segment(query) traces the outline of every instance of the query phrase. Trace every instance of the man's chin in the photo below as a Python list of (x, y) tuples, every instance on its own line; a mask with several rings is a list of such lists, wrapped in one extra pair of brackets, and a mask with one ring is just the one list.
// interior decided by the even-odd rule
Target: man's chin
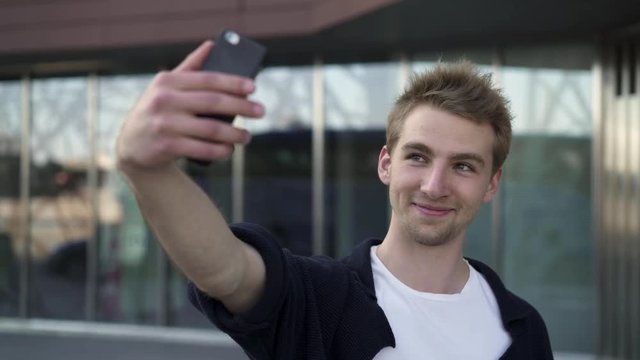
[(431, 247), (441, 246), (446, 244), (450, 242), (450, 239), (446, 237), (421, 237), (416, 239), (416, 242), (421, 245)]
[(457, 233), (459, 233), (454, 225), (452, 219), (436, 219), (420, 217), (418, 218), (408, 218), (402, 223), (406, 237), (419, 244), (427, 246), (439, 246), (447, 243), (454, 239)]
[(429, 246), (438, 246), (443, 245), (450, 242), (454, 238), (452, 229), (420, 229), (420, 231), (415, 232), (412, 236), (416, 242), (422, 245)]

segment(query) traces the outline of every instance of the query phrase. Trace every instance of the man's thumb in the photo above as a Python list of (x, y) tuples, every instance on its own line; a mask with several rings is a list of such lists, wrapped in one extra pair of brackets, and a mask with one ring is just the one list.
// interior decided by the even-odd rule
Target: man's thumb
[(208, 40), (204, 42), (187, 56), (173, 71), (195, 71), (201, 69), (206, 58), (212, 49), (213, 47), (213, 41)]

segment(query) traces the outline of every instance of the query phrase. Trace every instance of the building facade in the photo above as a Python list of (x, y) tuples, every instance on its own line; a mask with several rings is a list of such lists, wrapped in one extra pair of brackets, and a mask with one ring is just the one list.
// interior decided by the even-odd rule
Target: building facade
[(189, 50), (228, 27), (260, 40), (270, 48), (266, 67), (258, 77), (255, 98), (266, 105), (267, 115), (260, 121), (237, 119), (237, 124), (252, 130), (252, 144), (237, 148), (232, 160), (205, 168), (184, 164), (186, 170), (222, 209), (230, 221), (255, 221), (271, 229), (293, 253), (344, 256), (361, 240), (385, 235), (389, 212), (386, 188), (377, 180), (376, 163), (384, 138), (386, 115), (411, 73), (423, 71), (439, 61), (471, 60), (493, 76), (512, 103), (514, 138), (498, 198), (483, 209), (468, 233), (466, 255), (490, 263), (510, 288), (536, 306), (545, 318), (557, 359), (640, 359), (640, 116), (638, 39), (640, 35), (640, 5), (633, 1), (541, 1), (522, 3), (498, 0), (485, 4), (463, 0), (435, 3), (425, 1), (239, 0), (178, 2), (65, 0), (59, 1), (2, 2), (0, 11), (0, 259), (0, 357), (10, 359), (89, 357), (93, 359), (188, 358), (243, 359), (243, 354), (232, 341), (199, 315), (186, 300), (185, 279), (170, 263), (143, 221), (133, 197), (114, 167), (114, 141), (122, 119), (157, 71), (173, 67)]

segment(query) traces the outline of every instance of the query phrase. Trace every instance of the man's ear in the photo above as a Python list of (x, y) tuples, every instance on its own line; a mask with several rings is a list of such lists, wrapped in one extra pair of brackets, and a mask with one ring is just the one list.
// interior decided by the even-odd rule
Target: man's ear
[(381, 149), (379, 156), (378, 165), (378, 174), (381, 182), (388, 186), (390, 182), (391, 160), (391, 155), (386, 145)]
[(499, 188), (502, 174), (502, 168), (499, 168), (492, 176), (488, 185), (486, 193), (485, 193), (483, 201), (486, 203), (491, 202), (497, 193)]

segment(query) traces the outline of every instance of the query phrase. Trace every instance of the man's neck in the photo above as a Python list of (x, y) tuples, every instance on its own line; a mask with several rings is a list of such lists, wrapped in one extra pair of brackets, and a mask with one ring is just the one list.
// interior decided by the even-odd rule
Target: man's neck
[(417, 291), (444, 294), (453, 294), (461, 292), (469, 277), (469, 269), (462, 256), (463, 238), (464, 234), (457, 238), (445, 244), (434, 246), (421, 244), (412, 239), (404, 238), (395, 234), (390, 230), (382, 243), (378, 248), (376, 253), (378, 257), (391, 273), (403, 283)]

